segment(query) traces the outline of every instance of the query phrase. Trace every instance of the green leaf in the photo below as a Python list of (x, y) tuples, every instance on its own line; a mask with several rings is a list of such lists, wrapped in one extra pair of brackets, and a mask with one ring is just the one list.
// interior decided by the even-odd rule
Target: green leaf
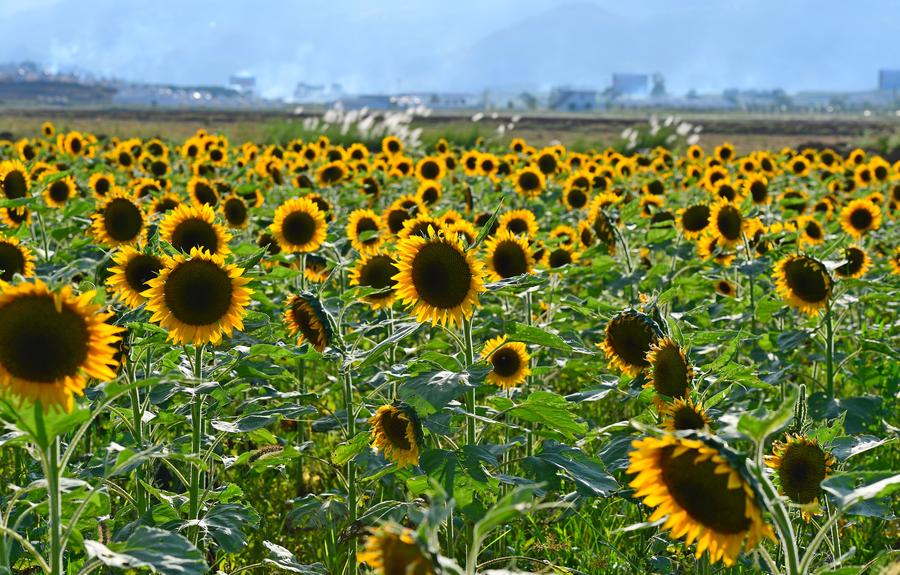
[(370, 433), (368, 431), (358, 432), (358, 434), (348, 441), (342, 443), (336, 447), (332, 455), (331, 460), (334, 465), (343, 465), (351, 460), (368, 446)]
[(390, 337), (382, 339), (373, 347), (369, 350), (354, 355), (349, 361), (354, 362), (359, 361), (359, 364), (354, 367), (359, 370), (377, 361), (381, 358), (381, 353), (389, 347), (415, 332), (423, 324), (416, 322), (409, 322), (395, 326), (395, 331)]
[(269, 555), (263, 562), (282, 570), (303, 575), (327, 575), (327, 572), (323, 564), (319, 563), (308, 565), (300, 564), (292, 553), (284, 547), (268, 541), (264, 541), (263, 544), (269, 551)]
[(890, 495), (900, 489), (900, 475), (894, 472), (874, 471), (864, 471), (839, 474), (826, 478), (821, 485), (822, 489), (833, 495), (836, 499), (839, 506), (847, 507), (860, 502)]
[(536, 463), (548, 465), (563, 473), (566, 478), (572, 481), (578, 486), (580, 491), (596, 496), (607, 497), (620, 487), (614, 478), (607, 473), (599, 462), (589, 457), (578, 449), (569, 447), (553, 441), (546, 441), (541, 452), (529, 459)]
[(540, 345), (549, 348), (569, 352), (573, 351), (573, 348), (558, 335), (534, 326), (530, 326), (519, 322), (514, 322), (507, 325), (507, 334), (510, 340), (515, 341)]
[(400, 385), (398, 389), (398, 394), (401, 399), (413, 406), (420, 415), (426, 415), (431, 412), (439, 410), (461, 395), (465, 389), (470, 388), (468, 372), (439, 371), (426, 373), (409, 379)]
[(863, 435), (859, 436), (844, 436), (835, 438), (829, 445), (830, 450), (835, 457), (840, 461), (845, 461), (852, 457), (876, 448), (894, 440), (892, 439), (884, 439), (869, 435)]
[(572, 413), (573, 405), (561, 396), (551, 392), (541, 391), (535, 391), (530, 394), (524, 402), (510, 409), (509, 414), (519, 419), (533, 423), (538, 423), (547, 427), (550, 431), (559, 433), (569, 439), (573, 439), (587, 432), (587, 424), (577, 421), (576, 416)]
[(84, 544), (88, 557), (96, 559), (108, 567), (123, 570), (146, 568), (152, 572), (167, 575), (204, 575), (208, 570), (203, 554), (182, 535), (161, 529), (139, 525), (125, 543), (112, 543), (108, 546), (96, 541), (85, 540)]
[(271, 425), (280, 418), (296, 419), (304, 415), (316, 414), (317, 410), (311, 406), (292, 405), (263, 410), (242, 416), (232, 421), (213, 420), (209, 423), (214, 429), (227, 433), (247, 433)]
[(199, 523), (201, 527), (216, 540), (223, 550), (229, 553), (237, 553), (246, 546), (247, 542), (246, 536), (243, 531), (247, 527), (255, 527), (259, 521), (259, 517), (252, 508), (237, 504), (223, 504), (214, 506)]
[(741, 415), (738, 425), (738, 430), (745, 435), (758, 443), (764, 442), (766, 438), (784, 427), (791, 421), (798, 394), (797, 387), (792, 385), (787, 390), (785, 398), (775, 411), (769, 412), (762, 406), (753, 412)]
[(490, 233), (497, 220), (503, 204), (503, 199), (501, 198), (491, 217), (485, 222), (475, 239), (474, 243), (466, 248), (466, 251), (470, 251), (476, 249), (485, 239)]

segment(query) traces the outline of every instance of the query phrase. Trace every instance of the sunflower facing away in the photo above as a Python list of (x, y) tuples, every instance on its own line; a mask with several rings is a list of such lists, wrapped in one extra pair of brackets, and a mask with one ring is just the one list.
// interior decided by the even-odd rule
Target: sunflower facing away
[(773, 530), (763, 521), (762, 511), (751, 486), (719, 450), (699, 440), (683, 438), (668, 434), (660, 438), (649, 437), (633, 442), (628, 473), (636, 476), (629, 485), (635, 489), (634, 497), (643, 499), (646, 505), (656, 508), (649, 518), (651, 522), (665, 518), (662, 529), (669, 529), (673, 538), (684, 538), (687, 545), (697, 542), (695, 554), (697, 558), (708, 551), (711, 563), (723, 561), (727, 567), (734, 564), (742, 549), (751, 550), (765, 536), (774, 538)]
[(368, 564), (378, 575), (433, 575), (437, 572), (434, 567), (434, 561), (429, 553), (418, 539), (414, 531), (394, 523), (387, 523), (371, 530), (366, 539), (364, 548), (357, 553), (357, 562)]
[(146, 302), (143, 292), (150, 288), (148, 281), (158, 276), (163, 267), (163, 261), (155, 255), (138, 251), (131, 247), (126, 246), (119, 249), (112, 257), (116, 265), (110, 268), (111, 275), (107, 278), (106, 282), (124, 303), (130, 307), (135, 308)]
[(635, 376), (650, 365), (647, 357), (652, 347), (660, 337), (660, 331), (655, 322), (649, 316), (631, 309), (621, 312), (610, 320), (605, 329), (605, 340), (599, 345), (611, 365), (628, 375)]
[(323, 352), (330, 342), (333, 335), (331, 325), (318, 299), (308, 293), (291, 296), (287, 303), (287, 308), (284, 314), (283, 319), (288, 331), (289, 335), (298, 337), (297, 346), (307, 342), (319, 352)]
[(492, 367), (491, 371), (487, 374), (486, 379), (489, 383), (505, 389), (512, 388), (524, 382), (531, 373), (529, 365), (530, 357), (525, 344), (520, 342), (509, 342), (504, 334), (491, 339), (487, 341), (481, 353), (481, 358), (490, 363)]
[(393, 404), (382, 405), (370, 419), (371, 429), (372, 449), (383, 454), (385, 458), (401, 467), (418, 464), (420, 451), (423, 441), (422, 427), (418, 416), (412, 407), (396, 400)]
[(146, 306), (152, 314), (150, 321), (157, 323), (169, 332), (168, 338), (179, 344), (217, 344), (224, 334), (230, 336), (234, 330), (243, 331), (243, 321), (252, 291), (245, 286), (250, 280), (242, 276), (244, 270), (231, 264), (226, 264), (222, 257), (194, 247), (187, 258), (181, 254), (163, 259), (164, 266), (157, 277), (147, 281), (149, 288), (140, 294), (148, 300)]
[(365, 296), (364, 300), (371, 305), (372, 309), (376, 310), (390, 307), (395, 299), (395, 293), (396, 281), (394, 277), (398, 272), (394, 258), (382, 250), (361, 256), (349, 273), (350, 285), (369, 287), (380, 291)]
[(52, 406), (71, 411), (74, 396), (82, 394), (88, 377), (106, 381), (115, 378), (115, 356), (121, 328), (105, 323), (111, 314), (101, 312), (100, 307), (91, 303), (95, 292), (87, 292), (77, 297), (67, 285), (54, 293), (39, 279), (32, 283), (24, 283), (14, 286), (0, 281), (0, 384), (5, 392), (28, 400), (40, 402), (45, 411)]
[(411, 236), (398, 243), (398, 273), (393, 277), (397, 282), (397, 292), (404, 304), (413, 308), (412, 312), (420, 322), (431, 321), (432, 325), (461, 323), (463, 318), (470, 318), (479, 302), (478, 294), (484, 290), (483, 265), (472, 253), (464, 250), (458, 237), (448, 237), (436, 234), (432, 228), (428, 237)]
[(850, 202), (842, 209), (840, 216), (841, 225), (845, 232), (857, 239), (869, 232), (877, 229), (881, 226), (882, 218), (881, 208), (867, 199), (858, 199)]
[(815, 259), (802, 255), (791, 254), (780, 260), (775, 266), (774, 277), (776, 281), (776, 289), (779, 294), (790, 306), (795, 307), (809, 315), (814, 315), (827, 304), (832, 292), (833, 282), (824, 264)]
[(225, 228), (215, 222), (215, 213), (212, 207), (208, 205), (193, 206), (188, 204), (180, 204), (166, 214), (159, 226), (161, 238), (169, 243), (176, 249), (184, 253), (189, 253), (196, 248), (220, 256), (224, 255), (230, 252), (228, 245), (231, 235)]
[(325, 215), (314, 202), (307, 197), (290, 199), (277, 208), (270, 230), (284, 253), (307, 253), (317, 250), (325, 240), (327, 231)]
[(648, 381), (644, 387), (652, 387), (659, 395), (676, 399), (686, 397), (691, 388), (694, 372), (684, 352), (678, 344), (669, 337), (658, 339), (650, 348), (646, 356), (646, 360), (649, 365), (648, 372)]
[(25, 277), (31, 277), (34, 273), (34, 259), (29, 249), (25, 246), (21, 244), (17, 238), (0, 234), (0, 281), (10, 282), (17, 273)]
[(143, 239), (145, 232), (145, 220), (143, 211), (124, 190), (116, 189), (105, 196), (99, 204), (96, 212), (92, 216), (91, 233), (97, 242), (112, 247), (138, 243)]
[(822, 492), (820, 485), (823, 480), (831, 474), (835, 461), (831, 454), (822, 449), (816, 440), (812, 440), (798, 435), (788, 435), (785, 441), (776, 441), (773, 445), (772, 454), (765, 457), (766, 465), (775, 470), (780, 490), (794, 503), (802, 507), (804, 518), (808, 520), (818, 509), (819, 499)]
[(508, 230), (502, 230), (485, 241), (485, 260), (488, 277), (494, 281), (498, 281), (531, 272), (535, 263), (530, 246), (525, 238), (513, 234)]

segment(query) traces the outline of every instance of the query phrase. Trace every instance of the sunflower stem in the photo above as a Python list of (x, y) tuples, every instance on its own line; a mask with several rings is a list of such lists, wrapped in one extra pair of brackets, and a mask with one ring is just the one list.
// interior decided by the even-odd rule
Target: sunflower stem
[[(467, 445), (476, 445), (476, 429), (475, 406), (476, 401), (475, 394), (475, 389), (474, 387), (466, 392), (466, 409), (469, 415), (467, 422)], [(474, 363), (474, 352), (472, 334), (472, 317), (463, 319), (463, 324), (465, 351), (465, 366), (468, 370)]]
[(47, 470), (46, 475), (49, 500), (50, 559), (50, 575), (60, 575), (64, 574), (63, 565), (63, 547), (61, 517), (62, 508), (61, 503), (59, 453), (59, 437), (50, 438), (47, 448)]
[(756, 476), (775, 525), (784, 555), (785, 566), (784, 575), (801, 575), (801, 565), (797, 543), (797, 539), (787, 511), (774, 486), (763, 470), (763, 452), (764, 438), (758, 446), (754, 472)]
[[(532, 293), (530, 290), (525, 292), (525, 321), (526, 325), (531, 326), (533, 325), (533, 309), (533, 304)], [(529, 457), (533, 455), (533, 436), (535, 428), (535, 423), (529, 423), (528, 431), (526, 435), (526, 455)], [(529, 375), (526, 381), (526, 386), (531, 383), (531, 376)], [(531, 361), (529, 358), (529, 364)]]
[(826, 397), (831, 400), (834, 396), (834, 371), (833, 358), (834, 346), (833, 337), (832, 308), (830, 300), (826, 304), (825, 320), (826, 330)]
[(43, 253), (45, 260), (49, 262), (51, 258), (49, 251), (49, 243), (45, 228), (44, 220), (40, 212), (37, 212), (37, 217), (41, 234), (42, 245)]
[[(136, 447), (140, 452), (143, 448), (143, 431), (142, 418), (143, 416), (138, 389), (135, 387), (130, 390), (130, 399), (132, 410), (134, 432), (134, 440)], [(146, 493), (143, 483), (143, 473), (140, 464), (134, 469), (135, 489), (135, 495), (137, 518), (140, 519), (146, 511)]]
[[(192, 430), (192, 455), (197, 458), (201, 457), (202, 413), (203, 396), (195, 389), (192, 404), (191, 418)], [(201, 478), (201, 463), (198, 458), (191, 467), (190, 474), (189, 501), (189, 520), (199, 520), (199, 502)], [(197, 387), (202, 384), (203, 376), (202, 366), (203, 354), (203, 344), (195, 345), (194, 372)], [(194, 526), (191, 539), (196, 544), (200, 530)]]
[[(349, 368), (345, 368), (343, 375), (345, 409), (347, 416), (347, 440), (353, 438), (356, 434), (355, 410), (353, 404), (353, 390), (352, 375)], [(352, 457), (347, 463), (348, 507), (349, 513), (350, 529), (353, 529), (357, 520), (357, 492), (355, 464)], [(358, 568), (358, 563), (356, 557), (357, 537), (350, 535), (347, 561), (348, 567), (347, 571), (351, 575), (356, 575)]]
[[(299, 496), (305, 495), (304, 464), (302, 453), (297, 458), (297, 492)], [(304, 359), (298, 359), (296, 366), (296, 376), (298, 380), (298, 390), (300, 394), (306, 394), (305, 375), (305, 363)], [(297, 424), (297, 431), (298, 447), (302, 447), (306, 440), (306, 431), (304, 421), (298, 419)]]

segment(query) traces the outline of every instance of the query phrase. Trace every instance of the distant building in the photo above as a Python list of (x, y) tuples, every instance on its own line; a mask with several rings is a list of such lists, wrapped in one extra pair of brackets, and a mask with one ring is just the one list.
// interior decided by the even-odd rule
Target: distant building
[(879, 73), (878, 89), (888, 91), (896, 91), (900, 90), (900, 69), (881, 69)]
[(346, 110), (359, 110), (363, 109), (376, 110), (386, 110), (396, 108), (396, 96), (374, 94), (364, 95), (344, 97), (335, 101), (335, 105), (339, 106)]
[(614, 94), (619, 96), (644, 97), (648, 95), (650, 91), (650, 77), (648, 74), (614, 73), (612, 79), (612, 90)]
[(301, 103), (325, 103), (335, 101), (343, 96), (343, 92), (341, 84), (337, 83), (323, 84), (310, 84), (303, 82), (299, 82), (295, 88), (294, 93), (294, 101)]
[(250, 94), (254, 93), (256, 85), (255, 77), (240, 75), (232, 75), (229, 80), (229, 87), (243, 94)]
[(558, 111), (585, 111), (597, 109), (597, 91), (590, 89), (578, 89), (563, 87), (553, 89), (548, 100), (548, 107), (553, 110)]

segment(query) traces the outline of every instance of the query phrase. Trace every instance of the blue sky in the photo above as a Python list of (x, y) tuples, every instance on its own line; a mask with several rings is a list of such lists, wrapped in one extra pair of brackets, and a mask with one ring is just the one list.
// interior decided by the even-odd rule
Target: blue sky
[(351, 91), (455, 90), (460, 91), (545, 89), (560, 84), (605, 88), (613, 71), (663, 73), (671, 91), (718, 91), (728, 87), (849, 90), (873, 88), (879, 68), (900, 68), (900, 3), (889, 0), (634, 0), (628, 2), (601, 0), (307, 0), (288, 2), (181, 0), (124, 1), (118, 0), (0, 0), (0, 61), (34, 60), (44, 65), (63, 69), (76, 66), (102, 75), (157, 82), (223, 84), (233, 72), (256, 75), (261, 91), (268, 96), (289, 96), (297, 82), (339, 82)]

